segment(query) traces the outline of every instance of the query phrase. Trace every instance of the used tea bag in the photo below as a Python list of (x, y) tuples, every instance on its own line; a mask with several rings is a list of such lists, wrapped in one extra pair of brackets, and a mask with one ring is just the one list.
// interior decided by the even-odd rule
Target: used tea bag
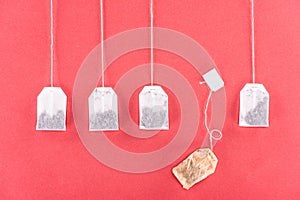
[(139, 102), (140, 124), (140, 129), (149, 130), (168, 130), (169, 128), (168, 113), (168, 97), (164, 90), (159, 86), (145, 86), (139, 95)]
[(190, 155), (178, 165), (174, 167), (172, 171), (175, 176), (182, 185), (184, 189), (188, 189), (190, 188), (197, 183), (206, 178), (210, 175), (214, 173), (217, 165), (218, 160), (217, 158), (211, 150), (212, 149), (206, 148), (202, 148), (204, 149), (199, 149), (194, 152)]
[(66, 129), (66, 111), (67, 97), (63, 91), (60, 87), (44, 87), (40, 94), (38, 95), (37, 100), (37, 121), (36, 130), (52, 130), (65, 131)]
[(269, 113), (269, 94), (265, 88), (262, 84), (254, 84), (247, 83), (241, 91), (240, 94), (240, 109), (239, 122), (239, 126), (250, 127), (268, 127), (269, 125), (269, 119), (268, 121)]
[[(188, 189), (192, 187), (192, 186), (206, 178), (210, 175), (214, 173), (217, 165), (218, 159), (212, 151), (212, 149), (215, 143), (214, 141), (220, 140), (222, 137), (222, 132), (217, 129), (211, 129), (208, 125), (207, 118), (207, 111), (211, 97), (213, 92), (217, 92), (219, 90), (224, 87), (224, 82), (219, 74), (215, 68), (213, 68), (203, 75), (204, 81), (206, 83), (210, 90), (204, 112), (204, 123), (207, 130), (207, 135), (209, 139), (204, 142), (201, 148), (197, 150), (190, 155), (178, 165), (171, 170), (175, 176), (182, 185), (184, 189)], [(211, 148), (202, 148), (205, 146), (209, 146)], [(218, 132), (218, 135), (213, 134)], [(199, 82), (201, 84), (204, 82)], [(206, 142), (207, 141), (209, 142), (209, 144)]]
[(97, 87), (99, 88), (95, 88), (91, 95), (89, 97), (89, 130), (92, 131), (101, 131), (118, 130), (118, 103), (117, 96), (113, 89), (110, 87)]

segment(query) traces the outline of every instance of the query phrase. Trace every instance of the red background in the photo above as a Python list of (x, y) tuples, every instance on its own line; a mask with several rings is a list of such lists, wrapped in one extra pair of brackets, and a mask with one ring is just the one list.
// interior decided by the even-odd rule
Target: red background
[[(219, 159), (219, 164), (215, 174), (188, 191), (183, 190), (171, 173), (171, 168), (201, 145), (205, 132), (202, 119), (195, 141), (185, 154), (170, 166), (155, 172), (144, 174), (128, 174), (113, 170), (101, 164), (89, 154), (81, 143), (75, 128), (72, 116), (72, 91), (76, 73), (87, 54), (99, 43), (99, 0), (86, 1), (82, 0), (54, 0), (55, 32), (55, 60), (54, 83), (65, 91), (68, 97), (67, 118), (67, 132), (36, 132), (36, 98), (43, 87), (49, 85), (49, 1), (1, 0), (0, 5), (0, 85), (1, 89), (0, 120), (0, 199), (7, 199), (239, 199), (300, 199), (300, 137), (299, 130), (300, 97), (297, 87), (300, 80), (300, 0), (272, 0), (256, 1), (256, 47), (257, 81), (263, 83), (270, 93), (270, 128), (238, 128), (238, 108), (239, 92), (244, 84), (251, 81), (250, 40), (250, 4), (248, 0), (175, 1), (171, 0), (155, 1), (155, 26), (177, 30), (193, 38), (207, 50), (216, 63), (226, 84), (227, 100), (227, 112), (225, 125), (223, 131), (224, 136), (214, 149)], [(105, 39), (125, 30), (149, 26), (148, 1), (134, 0), (105, 0)], [(166, 64), (180, 70), (190, 82), (198, 96), (202, 112), (207, 92), (197, 84), (201, 78), (187, 62), (175, 56), (156, 51), (155, 58), (156, 62)], [(128, 54), (112, 64), (106, 74), (108, 84), (114, 85), (120, 75), (137, 65), (149, 62), (149, 52), (145, 50)], [(122, 144), (122, 136), (114, 135), (110, 137), (123, 147), (135, 151), (127, 140)], [(133, 118), (137, 118), (137, 106), (134, 100), (130, 105)], [(144, 151), (151, 149), (148, 141)], [(174, 99), (174, 109), (178, 105)], [(157, 147), (161, 144), (152, 144)], [(177, 127), (176, 120), (173, 125)]]

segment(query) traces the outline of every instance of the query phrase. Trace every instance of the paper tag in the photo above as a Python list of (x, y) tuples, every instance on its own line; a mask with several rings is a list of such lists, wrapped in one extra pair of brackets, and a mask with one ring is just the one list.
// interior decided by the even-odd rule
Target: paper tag
[(244, 86), (240, 93), (240, 109), (239, 122), (239, 126), (250, 127), (268, 127), (269, 125), (269, 94), (265, 88), (262, 84), (253, 84), (249, 83)]
[(36, 130), (54, 130), (65, 131), (66, 129), (66, 111), (67, 97), (63, 91), (60, 87), (44, 87), (40, 94), (38, 95), (37, 100), (37, 121)]
[(110, 87), (99, 87), (94, 89), (94, 90), (89, 97), (89, 130), (92, 131), (102, 131), (115, 130), (119, 130), (118, 123), (118, 103), (117, 96), (113, 89)]
[(202, 148), (204, 149), (199, 149), (194, 152), (190, 155), (178, 165), (174, 167), (172, 171), (175, 176), (182, 185), (184, 189), (188, 189), (190, 188), (197, 183), (206, 178), (210, 175), (214, 173), (217, 165), (218, 160), (214, 153), (208, 148)]
[(140, 125), (140, 129), (149, 130), (168, 130), (169, 128), (168, 111), (168, 97), (164, 90), (159, 86), (145, 86), (139, 95), (139, 103)]
[(203, 75), (203, 78), (210, 89), (211, 91), (215, 92), (223, 87), (224, 87), (224, 82), (219, 74), (215, 68), (212, 69), (208, 72)]

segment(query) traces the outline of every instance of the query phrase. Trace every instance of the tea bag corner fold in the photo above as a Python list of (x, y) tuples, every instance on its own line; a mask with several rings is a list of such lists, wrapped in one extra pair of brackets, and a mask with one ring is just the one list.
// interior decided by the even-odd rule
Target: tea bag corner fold
[(66, 129), (66, 111), (67, 97), (63, 91), (60, 87), (44, 87), (40, 94), (38, 95), (37, 100), (37, 119), (36, 130), (46, 130), (61, 131), (65, 131)]
[(202, 148), (204, 149), (199, 149), (194, 152), (190, 155), (178, 165), (172, 169), (172, 171), (175, 176), (181, 184), (182, 185), (184, 189), (190, 189), (192, 186), (206, 178), (210, 175), (214, 173), (217, 165), (218, 160), (214, 153), (208, 148)]
[(118, 103), (117, 96), (114, 90), (110, 87), (99, 87), (94, 89), (94, 90), (89, 97), (89, 130), (92, 131), (110, 131), (119, 130), (118, 123)]
[(247, 83), (240, 92), (240, 107), (239, 126), (246, 127), (269, 127), (269, 94), (263, 84), (251, 83)]

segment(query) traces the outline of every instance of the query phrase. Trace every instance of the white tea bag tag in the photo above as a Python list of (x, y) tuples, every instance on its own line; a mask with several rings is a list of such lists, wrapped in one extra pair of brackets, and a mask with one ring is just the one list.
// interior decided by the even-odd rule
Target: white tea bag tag
[(99, 87), (94, 89), (94, 90), (89, 97), (89, 130), (92, 131), (100, 131), (119, 130), (118, 123), (118, 101), (117, 96), (113, 89), (110, 87)]
[(210, 89), (211, 91), (215, 92), (223, 87), (224, 87), (224, 82), (219, 74), (215, 68), (212, 69), (208, 72), (203, 75), (203, 78)]
[(269, 94), (265, 88), (262, 84), (253, 84), (249, 83), (244, 86), (244, 87), (240, 92), (240, 109), (239, 122), (239, 126), (248, 127), (268, 127), (269, 125)]
[(139, 95), (139, 113), (140, 125), (140, 129), (149, 130), (168, 130), (169, 128), (168, 111), (168, 97), (164, 90), (159, 86), (145, 86)]
[(66, 113), (67, 97), (63, 91), (60, 87), (44, 87), (40, 94), (38, 95), (37, 100), (37, 121), (36, 130), (48, 130), (65, 131), (66, 129)]

